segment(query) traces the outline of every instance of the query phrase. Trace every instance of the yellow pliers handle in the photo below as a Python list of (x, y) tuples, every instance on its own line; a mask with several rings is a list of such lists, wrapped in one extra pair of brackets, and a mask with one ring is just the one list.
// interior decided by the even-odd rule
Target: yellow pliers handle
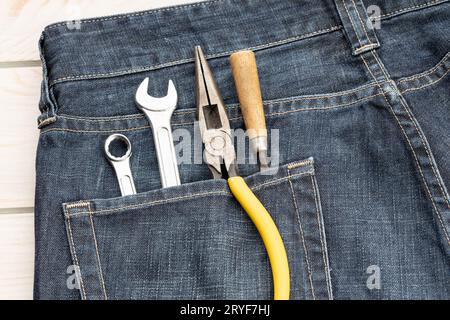
[(290, 275), (287, 254), (280, 234), (273, 220), (268, 212), (248, 186), (242, 177), (237, 176), (228, 178), (228, 184), (233, 195), (248, 215), (256, 227), (263, 241), (267, 251), (272, 271), (274, 286), (274, 300), (289, 300), (290, 292)]

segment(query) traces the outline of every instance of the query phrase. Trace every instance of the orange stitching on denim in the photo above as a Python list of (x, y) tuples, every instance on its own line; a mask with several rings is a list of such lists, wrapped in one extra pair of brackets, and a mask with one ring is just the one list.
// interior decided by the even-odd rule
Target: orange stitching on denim
[[(369, 83), (353, 89), (325, 94), (321, 95), (315, 95), (295, 97), (275, 99), (271, 100), (266, 100), (263, 102), (265, 106), (275, 105), (293, 102), (308, 100), (321, 100), (338, 97), (341, 98), (352, 94), (361, 92), (368, 88), (373, 87), (379, 87), (374, 83)], [(102, 117), (82, 117), (64, 114), (60, 114), (58, 117), (71, 120), (77, 120), (91, 122), (109, 122), (127, 120), (143, 119), (146, 117), (142, 114), (133, 114), (120, 116)], [(196, 113), (195, 107), (191, 109), (183, 109), (175, 111), (173, 115), (180, 115), (191, 114)], [(226, 106), (229, 111), (239, 108), (239, 104), (230, 104)]]
[[(76, 252), (76, 250), (73, 238), (73, 234), (70, 217), (70, 213), (71, 212), (67, 211), (66, 220), (67, 220), (69, 237), (69, 244), (72, 249), (74, 262), (79, 270), (75, 270), (77, 277), (77, 272), (78, 272), (80, 279), (80, 290), (83, 301), (84, 300), (88, 299), (87, 298), (85, 287), (81, 272), (81, 268)], [(65, 211), (71, 207), (67, 206), (64, 210)]]
[(300, 167), (311, 165), (315, 164), (314, 163), (314, 161), (309, 159), (306, 160), (292, 163), (288, 165), (288, 169), (294, 169)]
[[(182, 64), (195, 62), (193, 58), (183, 59), (160, 64), (159, 65), (147, 66), (134, 69), (128, 69), (105, 73), (96, 73), (61, 77), (51, 81), (49, 86), (52, 86), (57, 83), (73, 80), (83, 80), (97, 78), (121, 76), (165, 68)], [(241, 48), (234, 50), (205, 56), (209, 59), (229, 56), (231, 54), (239, 50), (251, 50), (255, 51), (269, 48), (302, 40), (323, 34), (336, 31), (342, 28), (339, 24), (328, 28), (319, 30), (305, 34), (292, 37), (277, 41), (245, 48)]]
[[(209, 192), (194, 194), (192, 195), (175, 197), (167, 199), (145, 202), (140, 204), (132, 205), (127, 205), (122, 207), (118, 207), (113, 209), (106, 209), (102, 210), (92, 211), (92, 215), (98, 215), (127, 210), (139, 209), (144, 208), (149, 206), (158, 205), (169, 203), (176, 201), (187, 200), (196, 198), (200, 197), (220, 195), (230, 195), (223, 191), (212, 191), (214, 192)], [(88, 214), (88, 212), (78, 212), (71, 215), (73, 216), (80, 216)]]
[(104, 280), (103, 273), (100, 260), (99, 250), (95, 231), (94, 224), (92, 216), (92, 212), (90, 202), (88, 205), (90, 223), (93, 237), (96, 254), (97, 264), (98, 274), (101, 285), (105, 300), (108, 300), (105, 283)]
[(344, 7), (346, 11), (350, 21), (353, 28), (353, 30), (355, 34), (360, 45), (360, 46), (364, 46), (363, 45), (359, 36), (352, 18), (347, 7), (345, 3), (345, 0), (341, 0)]
[(446, 77), (450, 71), (450, 69), (448, 69), (440, 78), (434, 81), (421, 86), (416, 88), (412, 88), (406, 89), (400, 93), (405, 93), (413, 91), (420, 90), (427, 87), (435, 84), (438, 83)]
[(66, 205), (66, 207), (67, 209), (80, 208), (89, 206), (89, 202), (84, 201), (80, 201), (80, 202), (71, 203)]
[(414, 6), (397, 10), (389, 13), (387, 13), (378, 17), (374, 17), (377, 19), (381, 18), (385, 18), (398, 14), (402, 13), (406, 11), (411, 11), (415, 9), (424, 8), (432, 5), (437, 4), (448, 2), (448, 0), (442, 0), (444, 1), (436, 0), (430, 2)]
[(285, 114), (293, 113), (298, 112), (307, 111), (326, 110), (339, 108), (348, 106), (362, 102), (372, 98), (375, 97), (382, 95), (382, 93), (377, 94), (362, 98), (363, 99), (356, 100), (350, 103), (346, 104), (337, 105), (321, 107), (311, 108), (296, 109), (278, 113), (274, 113), (268, 114), (268, 117), (284, 115)]
[[(413, 154), (415, 162), (421, 176), (427, 192), (442, 228), (443, 228), (444, 235), (450, 246), (450, 237), (447, 231), (440, 211), (437, 207), (426, 180), (421, 167), (419, 163), (418, 158), (410, 140), (403, 127), (400, 121), (394, 111), (392, 106), (388, 100), (384, 91), (380, 86), (383, 93), (384, 99), (386, 102), (397, 122), (402, 132), (406, 139)], [(371, 74), (375, 81), (377, 81), (363, 55), (360, 55), (370, 74)]]
[(378, 46), (378, 44), (370, 43), (372, 44), (365, 45), (355, 50), (355, 53), (358, 54), (364, 51), (371, 49), (373, 49)]
[[(120, 116), (102, 117), (83, 117), (64, 114), (59, 114), (58, 117), (61, 118), (65, 119), (78, 121), (93, 122), (104, 122), (123, 121), (130, 120), (145, 119), (145, 115), (141, 113), (139, 114), (132, 114)], [(178, 113), (180, 112), (179, 110)]]
[(99, 130), (81, 130), (62, 128), (52, 128), (45, 130), (42, 131), (41, 134), (44, 134), (48, 132), (57, 131), (63, 131), (77, 133), (98, 133), (103, 134), (119, 132), (127, 132), (141, 130), (150, 128), (149, 124), (148, 126), (136, 127), (135, 127), (124, 129), (104, 130), (105, 131)]
[(365, 85), (352, 89), (344, 91), (330, 93), (328, 94), (320, 95), (302, 96), (298, 97), (286, 98), (271, 100), (267, 100), (264, 104), (264, 105), (268, 105), (289, 102), (291, 102), (307, 100), (322, 100), (330, 98), (340, 97), (341, 98), (349, 95), (355, 93), (361, 92), (370, 87), (374, 87), (378, 88), (377, 84), (372, 82)]
[(411, 76), (399, 79), (398, 82), (399, 84), (404, 82), (409, 81), (415, 80), (420, 78), (425, 77), (433, 73), (443, 66), (447, 61), (450, 57), (450, 52), (448, 52), (434, 67), (421, 73)]
[(385, 68), (384, 65), (379, 58), (377, 53), (375, 53), (372, 49), (371, 53), (377, 62), (381, 69), (385, 77), (387, 83), (389, 83), (389, 79), (391, 79), (391, 78), (388, 72)]
[[(404, 108), (407, 112), (410, 119), (414, 125), (417, 132), (418, 133), (426, 152), (431, 164), (432, 169), (436, 179), (437, 180), (443, 197), (446, 203), (448, 208), (450, 208), (450, 203), (442, 185), (436, 168), (435, 167), (434, 162), (431, 157), (431, 152), (426, 142), (422, 132), (419, 128), (417, 122), (410, 109), (405, 103), (401, 94), (395, 86), (392, 86), (390, 82), (388, 85), (395, 91), (400, 95), (400, 101)], [(384, 67), (380, 60), (378, 59), (376, 54), (372, 50), (371, 52), (372, 54), (377, 61), (379, 65), (383, 70)]]
[(322, 229), (320, 219), (320, 206), (318, 196), (318, 190), (316, 190), (317, 186), (315, 182), (315, 178), (312, 174), (310, 177), (315, 201), (316, 210), (317, 224), (318, 222), (319, 239), (321, 244), (322, 252), (322, 257), (324, 265), (325, 274), (327, 285), (327, 290), (329, 299), (332, 299), (330, 274), (328, 266), (328, 260), (326, 257), (326, 253), (327, 249), (322, 238), (322, 235), (326, 235), (325, 234)]
[(431, 152), (428, 147), (428, 143), (426, 143), (425, 138), (422, 133), (422, 132), (419, 128), (416, 120), (408, 106), (405, 104), (402, 97), (400, 97), (400, 101), (407, 113), (411, 121), (414, 125), (419, 136), (421, 140), (431, 164), (432, 169), (435, 177), (438, 182), (439, 187), (442, 194), (442, 196), (447, 204), (447, 206), (450, 210), (450, 204), (443, 187), (436, 168), (435, 169), (434, 161), (432, 161)]
[[(84, 24), (88, 24), (98, 22), (111, 21), (116, 20), (133, 17), (137, 17), (144, 16), (161, 12), (172, 11), (176, 11), (190, 8), (195, 7), (202, 7), (223, 1), (224, 0), (210, 0), (204, 1), (198, 3), (190, 4), (184, 4), (176, 6), (173, 6), (156, 9), (152, 9), (139, 12), (117, 15), (103, 17), (91, 19), (83, 19), (78, 22)], [(63, 22), (60, 22), (52, 24), (46, 27), (45, 30), (53, 29), (58, 27), (67, 25), (67, 21)]]
[[(421, 167), (419, 163), (418, 158), (410, 140), (394, 111), (392, 106), (387, 99), (384, 93), (384, 98), (396, 120), (404, 135), (405, 136), (414, 156), (414, 158), (420, 174), (421, 175), (428, 194), (435, 210), (437, 214), (438, 219), (440, 222), (443, 229), (444, 234), (447, 240), (450, 246), (450, 238), (444, 224), (442, 216), (440, 211), (437, 207), (435, 203), (434, 199), (429, 188)], [(365, 59), (363, 56), (361, 56), (366, 66), (374, 79), (376, 80)], [(380, 85), (380, 89), (383, 90), (381, 87)], [(416, 129), (417, 131), (417, 126)]]
[[(54, 116), (55, 117), (51, 117), (41, 121), (38, 124), (38, 128), (40, 128), (46, 125), (56, 122), (57, 118)], [(47, 117), (48, 115), (48, 109), (47, 111)]]
[[(357, 7), (357, 5), (354, 0), (352, 0), (353, 5), (355, 6), (355, 10), (357, 14), (362, 26), (364, 30), (364, 31), (370, 46), (370, 44), (374, 45), (371, 40), (366, 29), (364, 22), (363, 22)], [(375, 45), (377, 45), (376, 43)]]
[(312, 279), (312, 270), (311, 270), (309, 258), (305, 240), (304, 235), (304, 233), (300, 217), (300, 213), (298, 207), (297, 202), (294, 191), (292, 182), (290, 178), (290, 173), (289, 168), (287, 169), (288, 173), (288, 179), (292, 196), (293, 203), (296, 213), (298, 225), (299, 225), (300, 233), (302, 240), (303, 249), (304, 249), (306, 263), (307, 267), (308, 277), (311, 289), (313, 300), (316, 300), (314, 287)]
[[(178, 201), (193, 199), (201, 197), (212, 196), (233, 196), (229, 193), (224, 191), (213, 191), (211, 192), (199, 193), (186, 196), (173, 197), (168, 199), (158, 200), (151, 201), (133, 205), (128, 205), (111, 209), (106, 209), (94, 211), (91, 212), (93, 216), (96, 215), (103, 215), (121, 211), (125, 210), (129, 210), (140, 209), (148, 207), (155, 205), (160, 205)], [(251, 190), (258, 190), (262, 188), (267, 186), (272, 185), (286, 181), (288, 177), (283, 177), (275, 179), (253, 186)], [(313, 174), (312, 170), (288, 176), (291, 178), (309, 175)], [(77, 212), (69, 215), (72, 217), (83, 216), (90, 213), (88, 212)]]
[[(354, 89), (321, 95), (304, 96), (269, 100), (264, 101), (264, 106), (276, 105), (307, 100), (321, 100), (338, 97), (340, 98), (348, 96), (351, 94), (362, 92), (369, 88), (373, 87), (380, 88), (376, 83), (370, 83)], [(105, 122), (122, 121), (139, 119), (143, 119), (146, 117), (142, 114), (134, 114), (121, 116), (103, 117), (94, 118), (86, 117), (81, 117), (62, 114), (57, 117), (70, 120), (92, 122)], [(104, 132), (108, 133), (111, 131), (93, 130), (92, 131), (86, 130), (79, 130), (69, 129), (59, 130), (52, 129), (50, 130), (44, 130), (40, 133), (44, 133), (48, 131), (62, 131), (85, 132), (100, 133)], [(344, 106), (348, 104), (338, 105), (329, 104), (323, 107), (298, 109), (300, 111), (315, 110), (319, 110)], [(194, 108), (193, 110), (180, 110), (175, 112), (175, 115), (192, 114), (196, 112)], [(232, 104), (227, 106), (228, 111), (239, 108), (239, 104)], [(138, 127), (123, 129), (121, 130), (137, 130), (150, 128), (150, 126), (146, 126), (144, 127)], [(193, 124), (193, 122), (182, 122), (178, 123), (174, 123), (173, 126), (188, 125)], [(364, 99), (373, 97), (375, 96), (369, 96), (351, 103), (358, 103)], [(237, 120), (242, 119), (239, 117), (238, 118), (234, 118), (231, 120)], [(64, 129), (62, 128), (55, 128), (58, 129)], [(382, 84), (385, 84), (383, 80)]]
[(288, 180), (288, 178), (293, 178), (310, 175), (312, 175), (315, 173), (312, 171), (305, 171), (307, 172), (303, 172), (285, 177), (269, 181), (258, 185), (254, 187), (252, 187), (252, 190), (258, 190), (268, 186), (272, 186)]
[[(377, 94), (368, 96), (354, 101), (349, 103), (337, 105), (331, 105), (322, 107), (308, 108), (300, 108), (283, 112), (273, 113), (268, 113), (267, 116), (270, 117), (299, 112), (327, 110), (335, 109), (349, 106), (365, 101), (374, 97), (382, 95), (382, 92)], [(76, 133), (105, 133), (124, 132), (148, 129), (151, 127), (149, 126), (144, 126), (140, 127), (136, 127), (124, 129), (104, 130), (80, 130), (64, 128), (52, 128), (45, 130), (41, 131), (41, 134), (54, 131), (64, 131)], [(192, 125), (195, 122), (184, 122), (182, 123), (173, 123), (172, 126)], [(236, 117), (234, 118), (230, 118), (230, 121), (242, 120), (242, 117)], [(297, 100), (287, 101), (288, 102), (294, 102)]]

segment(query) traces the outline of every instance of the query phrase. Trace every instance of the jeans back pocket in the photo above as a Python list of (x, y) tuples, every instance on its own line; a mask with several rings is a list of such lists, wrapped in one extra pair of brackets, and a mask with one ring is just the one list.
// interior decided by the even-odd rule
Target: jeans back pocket
[[(77, 284), (83, 299), (269, 299), (273, 298), (272, 277), (269, 262), (263, 243), (254, 225), (230, 192), (225, 180), (209, 180), (182, 185), (172, 188), (155, 190), (131, 196), (110, 199), (90, 200), (63, 204), (67, 232), (73, 263), (78, 276)], [(281, 166), (274, 175), (255, 174), (245, 178), (246, 182), (269, 211), (279, 229), (285, 245), (290, 265), (292, 299), (332, 299), (332, 292), (325, 234), (318, 188), (314, 170), (313, 158)]]

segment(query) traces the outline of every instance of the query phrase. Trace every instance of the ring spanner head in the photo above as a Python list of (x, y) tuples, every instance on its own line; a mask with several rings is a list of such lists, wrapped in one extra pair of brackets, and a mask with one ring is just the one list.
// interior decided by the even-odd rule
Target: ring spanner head
[[(109, 161), (123, 161), (128, 159), (131, 155), (131, 144), (128, 138), (125, 136), (121, 134), (114, 134), (109, 136), (105, 142), (104, 149), (105, 147), (105, 154)], [(112, 154), (112, 147), (114, 147), (110, 145), (114, 142), (115, 143), (121, 144), (121, 147), (125, 146), (125, 153), (121, 152), (119, 152), (124, 154), (115, 153), (117, 154)]]
[(167, 95), (159, 98), (153, 97), (148, 94), (149, 78), (145, 78), (137, 89), (135, 99), (138, 106), (142, 109), (150, 111), (166, 111), (171, 109), (175, 110), (177, 103), (178, 98), (176, 89), (172, 80), (169, 80)]
[(136, 191), (131, 171), (130, 164), (130, 158), (132, 154), (131, 148), (131, 144), (127, 137), (121, 134), (114, 134), (109, 136), (105, 142), (104, 148), (105, 154), (107, 158), (113, 167), (115, 171), (120, 188), (122, 196), (136, 194)]

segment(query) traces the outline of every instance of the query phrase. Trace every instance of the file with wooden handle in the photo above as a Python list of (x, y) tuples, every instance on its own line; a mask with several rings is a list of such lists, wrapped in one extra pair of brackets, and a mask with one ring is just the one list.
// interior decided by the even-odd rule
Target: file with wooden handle
[(264, 109), (256, 60), (254, 52), (249, 50), (234, 52), (230, 57), (231, 68), (240, 105), (252, 150), (257, 154), (261, 170), (269, 168), (269, 161), (267, 155), (268, 149), (267, 132)]

